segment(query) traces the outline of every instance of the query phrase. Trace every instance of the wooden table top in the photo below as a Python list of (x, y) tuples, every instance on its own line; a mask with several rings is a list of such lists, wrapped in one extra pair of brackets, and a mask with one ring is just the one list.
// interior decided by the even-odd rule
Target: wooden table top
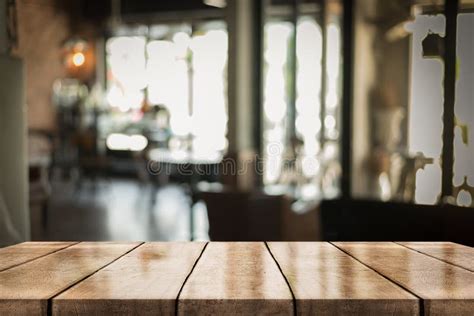
[(0, 315), (100, 315), (104, 314), (125, 315), (233, 315), (264, 314), (287, 315), (474, 315), (474, 249), (453, 243), (381, 242), (211, 242), (207, 243), (191, 242), (121, 242), (58, 242), (34, 243), (30, 242), (0, 249)]

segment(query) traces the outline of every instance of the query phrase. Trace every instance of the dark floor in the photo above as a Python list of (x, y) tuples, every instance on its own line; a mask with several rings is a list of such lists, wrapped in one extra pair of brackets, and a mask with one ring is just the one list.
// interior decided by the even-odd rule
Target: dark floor
[[(186, 190), (180, 185), (168, 185), (156, 191), (150, 183), (144, 184), (132, 179), (108, 179), (110, 180), (85, 181), (79, 190), (72, 182), (54, 182), (46, 220), (43, 226), (41, 209), (36, 206), (31, 206), (32, 218), (32, 240), (110, 240), (114, 241), (133, 240), (145, 241), (164, 240), (189, 240), (190, 236), (189, 222), (190, 206), (190, 198), (185, 194)], [(208, 240), (208, 223), (206, 209), (204, 203), (197, 203), (193, 208), (194, 214), (195, 240)], [(151, 198), (156, 194), (156, 202)]]

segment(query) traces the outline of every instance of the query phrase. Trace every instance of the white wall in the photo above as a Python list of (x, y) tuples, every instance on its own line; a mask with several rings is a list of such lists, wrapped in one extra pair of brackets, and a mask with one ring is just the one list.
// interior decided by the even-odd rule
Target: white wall
[(10, 242), (17, 241), (8, 237), (6, 233), (10, 224), (19, 233), (21, 240), (28, 240), (30, 236), (30, 229), (28, 199), (28, 171), (26, 149), (26, 108), (24, 92), (24, 68), (21, 60), (8, 56), (6, 52), (6, 38), (1, 34), (5, 34), (6, 25), (4, 17), (5, 17), (6, 0), (0, 0), (0, 124), (0, 194), (6, 209), (0, 210), (0, 230), (2, 230), (0, 245)]
[[(14, 227), (19, 233), (23, 240), (28, 240), (30, 236), (30, 229), (28, 199), (28, 173), (26, 149), (26, 110), (24, 92), (24, 71), (22, 61), (2, 54), (0, 58), (0, 161), (0, 192), (5, 202), (10, 219)], [(9, 222), (4, 217), (1, 222)]]
[(6, 21), (6, 1), (8, 0), (0, 0), (0, 54), (2, 54), (6, 52), (7, 48), (7, 42)]

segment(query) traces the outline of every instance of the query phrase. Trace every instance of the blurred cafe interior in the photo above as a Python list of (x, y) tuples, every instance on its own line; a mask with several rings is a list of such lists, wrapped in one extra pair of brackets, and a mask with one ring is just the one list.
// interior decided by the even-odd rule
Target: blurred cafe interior
[(316, 241), (329, 240), (352, 241), (453, 241), (474, 247), (474, 0), (190, 0), (168, 1), (125, 0), (0, 0), (0, 247), (22, 241), (75, 240), (117, 240)]

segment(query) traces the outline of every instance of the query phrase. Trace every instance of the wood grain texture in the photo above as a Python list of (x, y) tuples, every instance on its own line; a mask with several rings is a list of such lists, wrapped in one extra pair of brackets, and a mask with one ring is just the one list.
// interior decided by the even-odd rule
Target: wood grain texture
[(474, 248), (454, 243), (448, 242), (397, 242), (397, 243), (409, 248), (431, 256), (439, 259), (446, 262), (454, 264), (471, 271), (474, 272)]
[(104, 243), (84, 242), (59, 251), (4, 271), (0, 273), (0, 315), (45, 315), (47, 311), (47, 300), (103, 267), (140, 244), (141, 243)]
[(293, 315), (293, 303), (290, 290), (278, 268), (263, 242), (240, 242), (230, 243), (210, 242), (196, 266), (193, 272), (184, 286), (178, 302), (178, 315), (270, 315)]
[(117, 315), (121, 314), (148, 315), (175, 315), (175, 303), (180, 289), (206, 243), (168, 243), (158, 242), (156, 243), (146, 243), (98, 272), (89, 278), (69, 289), (53, 299), (53, 315), (93, 315), (112, 314)]
[(337, 242), (332, 243), (391, 280), (396, 282), (423, 299), (425, 315), (472, 315), (474, 310), (474, 273), (430, 257), (394, 243), (386, 242), (352, 242), (348, 243)]
[(35, 259), (57, 251), (72, 245), (76, 242), (25, 242), (23, 243), (3, 248), (0, 248), (0, 271), (2, 271), (18, 265)]
[(316, 242), (269, 242), (268, 245), (275, 258), (278, 262), (291, 287), (296, 299), (298, 315), (342, 315), (346, 314), (357, 315), (419, 315), (419, 299), (360, 263), (335, 247), (328, 243)]

